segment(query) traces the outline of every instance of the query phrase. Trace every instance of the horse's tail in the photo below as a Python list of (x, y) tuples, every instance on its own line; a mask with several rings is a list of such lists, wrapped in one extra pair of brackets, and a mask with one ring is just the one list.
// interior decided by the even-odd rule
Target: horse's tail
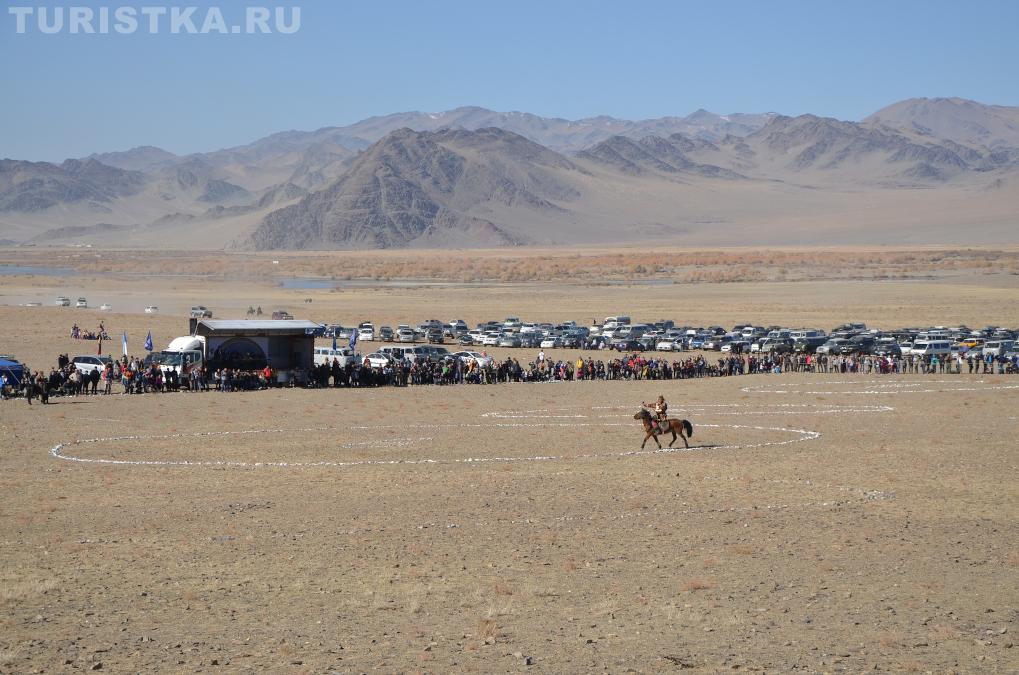
[(687, 438), (692, 437), (693, 432), (693, 428), (691, 423), (687, 420), (683, 418), (682, 422)]

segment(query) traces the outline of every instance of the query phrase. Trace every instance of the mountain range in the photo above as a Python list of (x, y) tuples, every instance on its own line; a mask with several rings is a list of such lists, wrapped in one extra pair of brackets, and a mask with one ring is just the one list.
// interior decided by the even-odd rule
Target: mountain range
[(807, 115), (789, 117), (774, 113), (718, 115), (701, 110), (687, 116), (632, 121), (602, 116), (575, 121), (469, 107), (438, 113), (403, 113), (367, 119), (349, 126), (277, 133), (244, 146), (183, 156), (150, 146), (51, 163), (0, 159), (0, 239), (33, 244), (93, 243), (101, 245), (212, 248), (294, 249), (517, 246), (658, 241), (676, 244), (1015, 242), (1019, 233), (1019, 109), (952, 99), (912, 99), (893, 104), (857, 122)]

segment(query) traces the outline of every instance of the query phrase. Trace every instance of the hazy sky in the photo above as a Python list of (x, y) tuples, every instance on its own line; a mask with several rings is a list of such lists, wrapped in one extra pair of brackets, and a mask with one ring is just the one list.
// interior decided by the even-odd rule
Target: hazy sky
[[(51, 160), (153, 144), (181, 154), (242, 144), (277, 131), (347, 124), (369, 116), (410, 110), (439, 111), (466, 104), (569, 118), (604, 114), (631, 119), (687, 114), (701, 107), (718, 113), (775, 111), (787, 114), (813, 113), (856, 120), (892, 102), (908, 97), (960, 96), (988, 103), (1019, 105), (1019, 38), (1019, 2), (850, 1), (639, 1), (528, 0), (287, 1), (277, 6), (301, 8), (301, 29), (290, 35), (171, 34), (165, 16), (154, 35), (139, 14), (140, 27), (132, 34), (70, 34), (67, 23), (57, 35), (39, 32), (37, 10), (26, 18), (26, 33), (18, 34), (11, 6), (30, 6), (24, 0), (6, 0), (0, 18), (0, 157)], [(266, 3), (190, 0), (177, 6), (198, 5), (193, 23), (200, 26), (210, 6), (219, 7), (227, 24), (242, 23), (247, 7)], [(158, 6), (157, 2), (67, 0), (31, 6), (123, 7)]]

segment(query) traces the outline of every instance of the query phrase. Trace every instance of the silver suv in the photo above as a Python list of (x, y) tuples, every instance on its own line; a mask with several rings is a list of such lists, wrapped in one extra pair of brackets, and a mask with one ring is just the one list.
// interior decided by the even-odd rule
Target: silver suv
[(204, 306), (192, 306), (190, 310), (190, 318), (212, 318), (213, 314), (211, 310), (210, 310)]

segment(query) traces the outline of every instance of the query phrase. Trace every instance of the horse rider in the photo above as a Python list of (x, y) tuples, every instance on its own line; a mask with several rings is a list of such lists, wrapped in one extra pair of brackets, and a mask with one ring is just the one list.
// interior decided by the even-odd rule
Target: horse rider
[(667, 413), (668, 405), (663, 396), (659, 395), (655, 403), (651, 404), (646, 402), (642, 403), (643, 406), (653, 409), (657, 417), (652, 419), (653, 424), (655, 425), (656, 429), (661, 429), (661, 425), (667, 418)]

